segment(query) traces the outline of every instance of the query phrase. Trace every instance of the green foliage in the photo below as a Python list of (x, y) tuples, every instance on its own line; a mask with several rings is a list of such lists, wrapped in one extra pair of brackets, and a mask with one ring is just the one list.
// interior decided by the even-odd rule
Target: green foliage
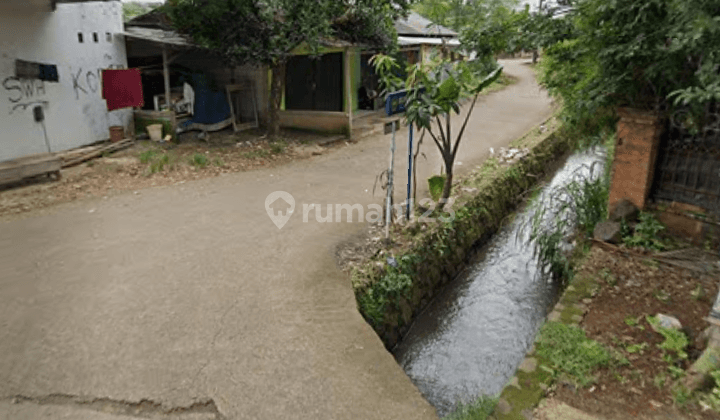
[(585, 120), (593, 118), (606, 104), (601, 100), (600, 92), (603, 88), (598, 77), (599, 65), (596, 58), (589, 53), (587, 48), (580, 39), (569, 39), (557, 43), (546, 49), (544, 57), (539, 66), (539, 80), (552, 96), (562, 98), (563, 104), (563, 116), (572, 124), (578, 124)]
[(671, 391), (673, 398), (674, 404), (680, 407), (684, 407), (688, 402), (691, 396), (691, 393), (686, 387), (679, 383), (672, 385)]
[[(568, 281), (572, 279), (573, 273), (568, 254), (564, 245), (566, 237), (571, 233), (573, 228), (572, 223), (576, 222), (586, 236), (591, 236), (596, 224), (606, 217), (606, 205), (609, 188), (609, 178), (604, 176), (596, 176), (597, 167), (593, 165), (590, 169), (590, 176), (581, 180), (571, 182), (548, 199), (536, 204), (536, 210), (531, 220), (529, 241), (533, 244), (535, 254), (539, 262), (554, 278)], [(552, 213), (556, 215), (548, 221), (547, 216)]]
[(710, 374), (714, 381), (714, 385), (708, 394), (701, 397), (701, 401), (710, 408), (717, 412), (720, 412), (720, 370), (713, 370)]
[(663, 350), (663, 354), (669, 354), (666, 352), (672, 352), (675, 356), (675, 360), (687, 360), (688, 356), (685, 350), (689, 343), (687, 336), (681, 331), (676, 329), (663, 327), (659, 325), (659, 321), (655, 317), (647, 316), (646, 319), (650, 325), (652, 325), (664, 338), (663, 343), (659, 344), (658, 347)]
[(575, 381), (581, 386), (586, 386), (595, 381), (591, 373), (597, 368), (608, 365), (612, 360), (611, 354), (599, 343), (586, 337), (585, 331), (578, 327), (556, 322), (547, 322), (541, 329), (537, 345), (537, 354), (550, 364), (549, 369), (554, 376), (564, 375)]
[(142, 164), (146, 164), (150, 162), (152, 160), (160, 153), (158, 150), (154, 149), (150, 149), (143, 152), (139, 154), (139, 159)]
[(411, 290), (413, 278), (415, 274), (414, 267), (420, 259), (419, 255), (411, 254), (401, 256), (397, 259), (398, 267), (387, 266), (386, 272), (381, 279), (368, 287), (364, 291), (357, 295), (357, 301), (362, 313), (371, 324), (379, 325), (383, 322), (387, 309), (387, 305), (394, 305), (396, 308), (401, 298), (409, 298), (409, 294)]
[(268, 158), (271, 154), (268, 150), (262, 149), (258, 149), (260, 150), (256, 150), (243, 153), (242, 156), (243, 157), (247, 159), (251, 159)]
[(566, 190), (572, 201), (577, 223), (584, 232), (587, 237), (592, 237), (595, 226), (607, 217), (607, 210), (606, 205), (609, 195), (609, 179), (601, 176), (595, 177), (588, 180), (574, 181), (567, 185)]
[(263, 1), (247, 0), (169, 0), (165, 8), (175, 28), (181, 32), (190, 35), (195, 42), (214, 51), (231, 64), (250, 63), (273, 65), (285, 61), (296, 47), (303, 45), (314, 54), (318, 53), (325, 39), (339, 38), (354, 42), (361, 42), (378, 47), (388, 47), (394, 42), (393, 19), (407, 11), (410, 3), (406, 0), (378, 0), (357, 2), (350, 0), (268, 0)]
[(160, 155), (156, 155), (150, 162), (149, 170), (149, 174), (153, 174), (164, 171), (165, 167), (169, 165), (171, 160), (169, 154), (165, 153)]
[(642, 354), (647, 347), (649, 345), (648, 344), (644, 342), (639, 344), (635, 344), (627, 346), (626, 351), (631, 354), (638, 353)]
[(646, 109), (667, 109), (679, 105), (689, 105), (698, 113), (704, 104), (720, 99), (720, 52), (716, 47), (720, 42), (720, 19), (717, 0), (580, 0), (565, 20), (574, 24), (568, 36), (556, 43), (548, 43), (541, 80), (553, 96), (562, 97), (567, 115), (576, 120), (591, 117), (596, 111), (617, 106), (627, 106)]
[(442, 193), (445, 180), (445, 176), (437, 175), (429, 178), (428, 181), (430, 195), (432, 199), (436, 202), (438, 201)]
[(630, 317), (626, 317), (624, 321), (626, 325), (633, 327), (639, 325), (640, 319), (640, 317), (636, 317), (628, 316)]
[(203, 168), (207, 166), (209, 162), (209, 161), (206, 155), (200, 153), (196, 153), (191, 156), (190, 161), (191, 164), (199, 168)]
[[(446, 201), (450, 195), (453, 178), (453, 168), (456, 154), (479, 93), (497, 79), (502, 71), (502, 67), (498, 67), (487, 77), (480, 79), (474, 69), (465, 62), (452, 62), (440, 60), (423, 62), (407, 67), (406, 71), (407, 77), (404, 83), (406, 94), (404, 98), (405, 116), (408, 123), (429, 134), (440, 152), (445, 166), (446, 180), (441, 199)], [(377, 54), (371, 61), (381, 81), (385, 93), (403, 84), (397, 74), (399, 66), (394, 58)], [(452, 112), (460, 114), (460, 100), (467, 94), (474, 95), (470, 108), (461, 127), (456, 134), (453, 130), (450, 116)]]
[(286, 141), (282, 140), (278, 140), (271, 142), (270, 147), (272, 153), (275, 154), (280, 154), (284, 153), (288, 145)]
[(125, 23), (132, 19), (136, 17), (147, 13), (158, 7), (158, 5), (154, 4), (141, 3), (137, 2), (127, 2), (122, 4), (123, 10), (123, 18)]
[(468, 404), (461, 404), (450, 414), (444, 417), (443, 420), (484, 420), (488, 419), (495, 409), (497, 405), (498, 399), (485, 396), (481, 396), (476, 400)]
[(635, 228), (633, 233), (625, 221), (621, 222), (622, 235), (624, 244), (629, 247), (641, 247), (650, 250), (663, 251), (666, 247), (662, 240), (658, 237), (658, 233), (665, 229), (665, 226), (660, 222), (650, 213), (641, 212), (639, 216), (639, 221)]

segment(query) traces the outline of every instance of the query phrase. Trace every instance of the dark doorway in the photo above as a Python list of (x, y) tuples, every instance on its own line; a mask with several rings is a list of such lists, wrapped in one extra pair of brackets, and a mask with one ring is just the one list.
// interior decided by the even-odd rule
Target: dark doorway
[(285, 110), (343, 111), (343, 66), (342, 53), (331, 53), (315, 58), (307, 56), (294, 56), (289, 59), (286, 69)]

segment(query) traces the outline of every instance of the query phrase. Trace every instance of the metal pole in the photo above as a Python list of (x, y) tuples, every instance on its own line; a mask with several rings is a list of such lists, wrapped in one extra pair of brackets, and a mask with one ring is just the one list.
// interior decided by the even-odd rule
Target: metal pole
[(411, 201), (412, 170), (413, 150), (413, 126), (410, 122), (409, 128), (408, 151), (408, 173), (407, 196), (407, 201), (406, 220), (410, 220), (412, 204)]
[(392, 213), (393, 180), (394, 164), (395, 138), (395, 121), (392, 121), (392, 136), (390, 152), (390, 161), (388, 175), (388, 190), (386, 202), (386, 217), (385, 234), (386, 238), (389, 238), (389, 229), (391, 221)]
[(167, 47), (163, 46), (162, 54), (163, 62), (163, 75), (164, 81), (165, 99), (165, 103), (168, 109), (168, 110), (172, 110), (171, 103), (171, 99), (170, 97), (171, 93), (169, 73), (169, 69), (168, 54)]

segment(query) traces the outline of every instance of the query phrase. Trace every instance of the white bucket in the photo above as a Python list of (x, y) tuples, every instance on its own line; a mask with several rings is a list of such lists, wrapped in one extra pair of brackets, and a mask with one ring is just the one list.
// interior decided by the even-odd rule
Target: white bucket
[(148, 125), (146, 128), (150, 137), (151, 141), (156, 141), (158, 142), (162, 140), (162, 133), (163, 125), (161, 124), (151, 124), (153, 125)]

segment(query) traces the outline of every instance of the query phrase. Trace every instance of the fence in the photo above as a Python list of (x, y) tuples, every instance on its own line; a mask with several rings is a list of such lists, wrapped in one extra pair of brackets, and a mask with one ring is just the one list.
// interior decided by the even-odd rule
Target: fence
[(720, 105), (715, 103), (707, 107), (705, 114), (700, 119), (687, 110), (676, 111), (668, 120), (667, 128), (662, 139), (656, 171), (653, 197), (657, 199), (681, 202), (696, 205), (709, 211), (720, 218)]

